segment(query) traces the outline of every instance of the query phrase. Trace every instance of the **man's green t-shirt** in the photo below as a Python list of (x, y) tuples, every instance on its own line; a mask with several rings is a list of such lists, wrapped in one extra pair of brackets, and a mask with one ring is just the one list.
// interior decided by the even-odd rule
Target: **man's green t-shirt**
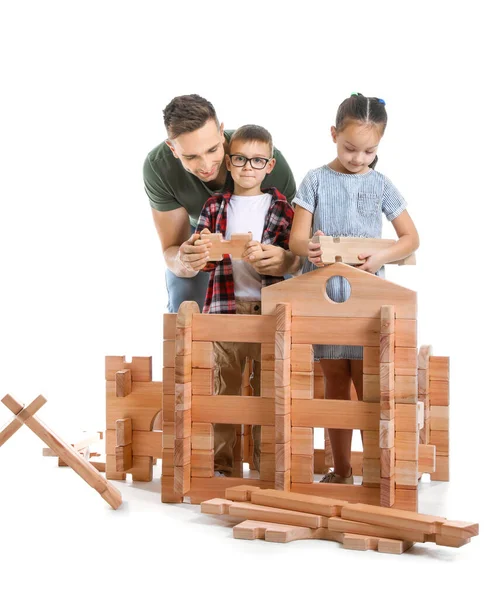
[[(199, 178), (185, 170), (179, 160), (175, 158), (164, 141), (151, 151), (146, 158), (143, 169), (145, 189), (152, 207), (159, 211), (169, 211), (183, 207), (188, 211), (191, 225), (196, 226), (202, 208), (207, 199), (220, 190), (211, 190)], [(295, 181), (289, 165), (279, 150), (275, 148), (273, 155), (276, 160), (275, 166), (272, 172), (266, 176), (262, 184), (263, 188), (275, 187), (290, 201), (295, 197), (296, 189)], [(227, 130), (223, 132), (228, 143), (235, 130)]]

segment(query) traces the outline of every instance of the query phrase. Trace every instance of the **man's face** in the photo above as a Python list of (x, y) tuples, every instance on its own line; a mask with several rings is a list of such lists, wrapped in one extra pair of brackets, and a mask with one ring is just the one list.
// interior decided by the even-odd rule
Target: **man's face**
[[(272, 171), (275, 165), (275, 159), (271, 158), (269, 144), (261, 141), (253, 141), (235, 140), (230, 147), (229, 156), (226, 157), (227, 168), (231, 173), (233, 179), (240, 188), (245, 191), (259, 187), (266, 175)], [(234, 166), (234, 161), (235, 157), (244, 157), (239, 160), (245, 163), (243, 166)], [(244, 158), (252, 160), (245, 162)]]
[(210, 119), (202, 128), (189, 133), (185, 133), (172, 140), (166, 142), (175, 157), (179, 159), (186, 170), (197, 177), (204, 182), (209, 182), (214, 180), (218, 175), (224, 159), (224, 137), (223, 133), (224, 127), (222, 123), (219, 128), (214, 119)]

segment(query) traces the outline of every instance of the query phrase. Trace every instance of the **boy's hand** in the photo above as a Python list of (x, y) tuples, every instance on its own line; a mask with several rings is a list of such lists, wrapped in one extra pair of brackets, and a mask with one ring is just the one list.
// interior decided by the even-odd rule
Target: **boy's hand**
[(242, 259), (248, 262), (253, 262), (251, 261), (259, 260), (262, 256), (262, 246), (260, 242), (253, 240), (246, 245), (245, 250), (242, 255)]
[(260, 255), (258, 248), (255, 253), (255, 257), (250, 259), (250, 263), (252, 266), (259, 274), (277, 276), (281, 276), (284, 272), (286, 253), (284, 249), (278, 246), (267, 244), (260, 244)]
[[(323, 266), (322, 259), (322, 252), (320, 243), (315, 243), (311, 241), (308, 244), (308, 260), (312, 263), (317, 266)], [(326, 235), (321, 231), (319, 230), (312, 235), (316, 236), (322, 236)]]
[(358, 268), (364, 271), (374, 274), (385, 264), (378, 252), (372, 255), (368, 253), (358, 254), (358, 258), (361, 260), (366, 260), (363, 264), (358, 266)]

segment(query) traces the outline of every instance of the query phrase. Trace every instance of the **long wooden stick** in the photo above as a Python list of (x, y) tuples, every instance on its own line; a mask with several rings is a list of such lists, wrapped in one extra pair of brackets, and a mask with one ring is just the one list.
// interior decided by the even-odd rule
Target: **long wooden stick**
[[(69, 466), (104, 498), (113, 509), (117, 509), (122, 502), (121, 493), (98, 472), (96, 468), (86, 461), (69, 445), (61, 439), (53, 432), (36, 416), (26, 409), (8, 394), (2, 399), (2, 403), (15, 414), (21, 425), (24, 424), (28, 427)], [(39, 400), (41, 406), (47, 401), (40, 395), (35, 402)]]

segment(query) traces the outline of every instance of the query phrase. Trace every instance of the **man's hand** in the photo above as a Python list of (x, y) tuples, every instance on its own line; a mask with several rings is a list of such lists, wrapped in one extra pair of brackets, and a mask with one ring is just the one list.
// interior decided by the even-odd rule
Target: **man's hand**
[[(212, 243), (208, 240), (204, 240), (200, 239), (200, 234), (195, 233), (187, 240), (180, 245), (178, 252), (178, 259), (187, 270), (197, 272), (203, 269), (209, 260), (209, 249)], [(204, 229), (202, 233), (210, 233), (209, 229)]]

